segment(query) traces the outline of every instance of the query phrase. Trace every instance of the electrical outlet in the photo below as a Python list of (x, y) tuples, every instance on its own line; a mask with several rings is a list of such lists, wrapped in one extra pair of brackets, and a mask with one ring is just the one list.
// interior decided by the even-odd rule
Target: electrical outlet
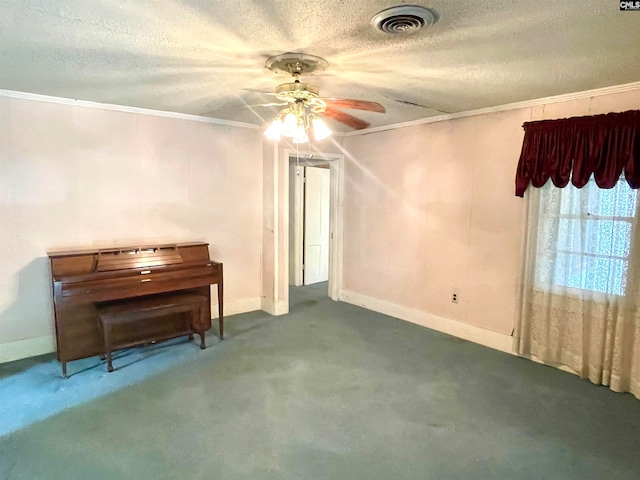
[(458, 303), (458, 297), (457, 293), (453, 292), (455, 293), (452, 293), (451, 301), (454, 303)]

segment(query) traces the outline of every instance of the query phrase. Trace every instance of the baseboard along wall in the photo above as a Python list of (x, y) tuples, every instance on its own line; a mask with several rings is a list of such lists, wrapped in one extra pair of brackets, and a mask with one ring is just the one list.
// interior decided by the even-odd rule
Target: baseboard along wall
[(343, 290), (340, 295), (340, 300), (345, 302), (416, 324), (497, 350), (515, 355), (513, 348), (513, 338), (507, 335), (449, 319), (425, 312), (371, 297), (347, 290)]

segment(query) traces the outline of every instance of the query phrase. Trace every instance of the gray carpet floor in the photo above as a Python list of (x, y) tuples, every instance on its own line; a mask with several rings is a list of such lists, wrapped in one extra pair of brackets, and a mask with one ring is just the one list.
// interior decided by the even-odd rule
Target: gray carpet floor
[[(280, 318), (257, 312), (229, 317), (224, 342), (209, 338), (209, 348), (200, 352), (194, 342), (157, 346), (130, 362), (126, 354), (115, 361), (116, 371), (107, 375), (101, 363), (86, 364), (68, 380), (60, 380), (56, 363), (49, 357), (6, 364), (0, 379), (0, 414), (13, 400), (21, 387), (45, 398), (36, 422), (23, 420), (0, 438), (0, 479), (314, 479), (581, 479), (640, 479), (640, 401), (627, 394), (617, 394), (566, 373), (327, 298), (325, 284), (291, 290), (291, 313)], [(77, 402), (57, 401), (71, 390)], [(43, 405), (57, 402), (64, 407), (47, 410)], [(152, 371), (146, 376), (138, 373), (147, 367)], [(158, 357), (166, 357), (157, 368)]]

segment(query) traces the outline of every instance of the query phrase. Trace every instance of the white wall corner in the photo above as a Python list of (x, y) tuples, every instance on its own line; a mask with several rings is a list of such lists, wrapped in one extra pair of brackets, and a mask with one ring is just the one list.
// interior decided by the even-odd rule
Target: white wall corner
[(288, 301), (281, 301), (275, 302), (271, 300), (266, 298), (262, 298), (261, 309), (270, 314), (276, 316), (283, 315), (289, 313), (289, 308)]
[(511, 336), (442, 317), (419, 310), (395, 304), (347, 290), (342, 290), (340, 300), (345, 302), (416, 324), (450, 335), (460, 338), (497, 350), (515, 355), (513, 348), (513, 340)]
[(45, 336), (21, 340), (8, 343), (0, 344), (0, 363), (4, 363), (45, 354), (51, 353), (56, 351), (56, 344), (54, 334)]

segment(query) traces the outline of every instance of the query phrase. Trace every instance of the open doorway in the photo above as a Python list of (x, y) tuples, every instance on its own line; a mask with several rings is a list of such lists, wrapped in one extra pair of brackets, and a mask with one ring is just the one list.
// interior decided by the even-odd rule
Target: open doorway
[(289, 284), (295, 286), (308, 285), (329, 281), (330, 231), (330, 170), (328, 160), (314, 160), (308, 157), (290, 159), (290, 211), (289, 254)]
[[(342, 200), (344, 155), (340, 153), (324, 153), (286, 149), (284, 152), (287, 166), (284, 173), (287, 195), (287, 212), (284, 217), (287, 225), (281, 232), (286, 235), (283, 274), (284, 285), (293, 286), (302, 286), (306, 283), (319, 286), (326, 282), (328, 296), (334, 300), (339, 300), (342, 287)], [(320, 190), (323, 200), (318, 200), (314, 208), (316, 213), (309, 216), (312, 201), (304, 198), (314, 191)], [(315, 238), (310, 232), (313, 228), (309, 220), (315, 218), (315, 230), (319, 235)], [(314, 272), (310, 272), (309, 260), (313, 263)], [(307, 233), (305, 234), (305, 216), (307, 220)], [(288, 291), (285, 298), (288, 305)], [(307, 189), (310, 184), (311, 190)]]
[(340, 253), (341, 211), (339, 198), (342, 173), (342, 155), (330, 154), (323, 155), (317, 154), (301, 155), (288, 151), (289, 169), (289, 218), (288, 267), (289, 285), (294, 286), (308, 285), (328, 281), (328, 295), (337, 301), (341, 270)]

